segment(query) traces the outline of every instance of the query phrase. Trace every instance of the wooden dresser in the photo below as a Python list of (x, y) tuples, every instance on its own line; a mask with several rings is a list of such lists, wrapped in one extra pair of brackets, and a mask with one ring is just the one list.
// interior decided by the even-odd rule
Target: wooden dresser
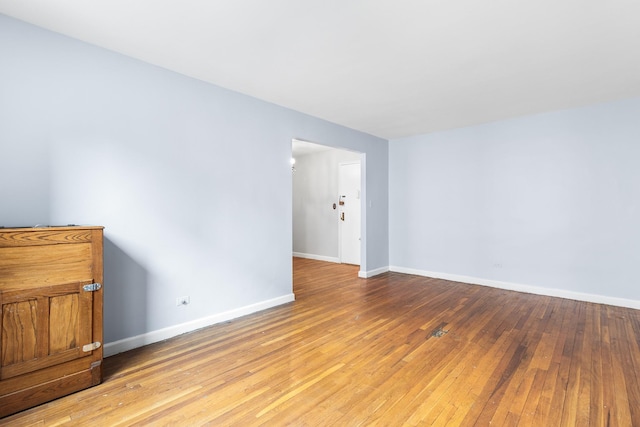
[(11, 414), (100, 383), (102, 379), (103, 301), (103, 227), (68, 226), (64, 227), (18, 228), (0, 228), (0, 417)]

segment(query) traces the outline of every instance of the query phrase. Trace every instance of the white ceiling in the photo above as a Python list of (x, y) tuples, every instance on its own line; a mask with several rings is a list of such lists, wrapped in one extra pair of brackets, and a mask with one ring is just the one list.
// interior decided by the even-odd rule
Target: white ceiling
[(470, 125), (521, 115), (578, 106), (640, 95), (640, 0), (623, 0), (235, 0), (0, 0), (0, 12), (51, 30), (146, 61), (165, 68), (384, 138), (393, 138)]
[(322, 145), (300, 140), (294, 139), (292, 141), (292, 156), (295, 157), (316, 153), (324, 151), (331, 150), (332, 147)]

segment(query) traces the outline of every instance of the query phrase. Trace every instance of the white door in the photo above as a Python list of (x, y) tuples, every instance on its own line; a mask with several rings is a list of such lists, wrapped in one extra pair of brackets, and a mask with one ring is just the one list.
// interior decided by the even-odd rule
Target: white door
[(355, 163), (341, 163), (339, 167), (339, 219), (340, 251), (339, 249), (341, 263), (360, 265), (361, 211), (361, 167), (359, 162)]

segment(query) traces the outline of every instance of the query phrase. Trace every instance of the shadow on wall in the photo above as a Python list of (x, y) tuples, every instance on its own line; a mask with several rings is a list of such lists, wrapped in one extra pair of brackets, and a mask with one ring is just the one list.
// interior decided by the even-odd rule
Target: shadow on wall
[(105, 237), (104, 242), (104, 272), (105, 280), (104, 303), (104, 342), (108, 343), (145, 333), (147, 329), (146, 321), (148, 309), (147, 305), (148, 271), (113, 242)]

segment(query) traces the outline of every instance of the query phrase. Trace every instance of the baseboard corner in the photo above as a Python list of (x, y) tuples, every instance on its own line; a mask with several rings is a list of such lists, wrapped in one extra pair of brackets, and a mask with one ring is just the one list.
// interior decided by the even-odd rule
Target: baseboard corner
[(388, 266), (387, 266), (375, 269), (366, 271), (360, 270), (358, 273), (358, 277), (361, 278), (370, 278), (384, 273), (390, 271)]

